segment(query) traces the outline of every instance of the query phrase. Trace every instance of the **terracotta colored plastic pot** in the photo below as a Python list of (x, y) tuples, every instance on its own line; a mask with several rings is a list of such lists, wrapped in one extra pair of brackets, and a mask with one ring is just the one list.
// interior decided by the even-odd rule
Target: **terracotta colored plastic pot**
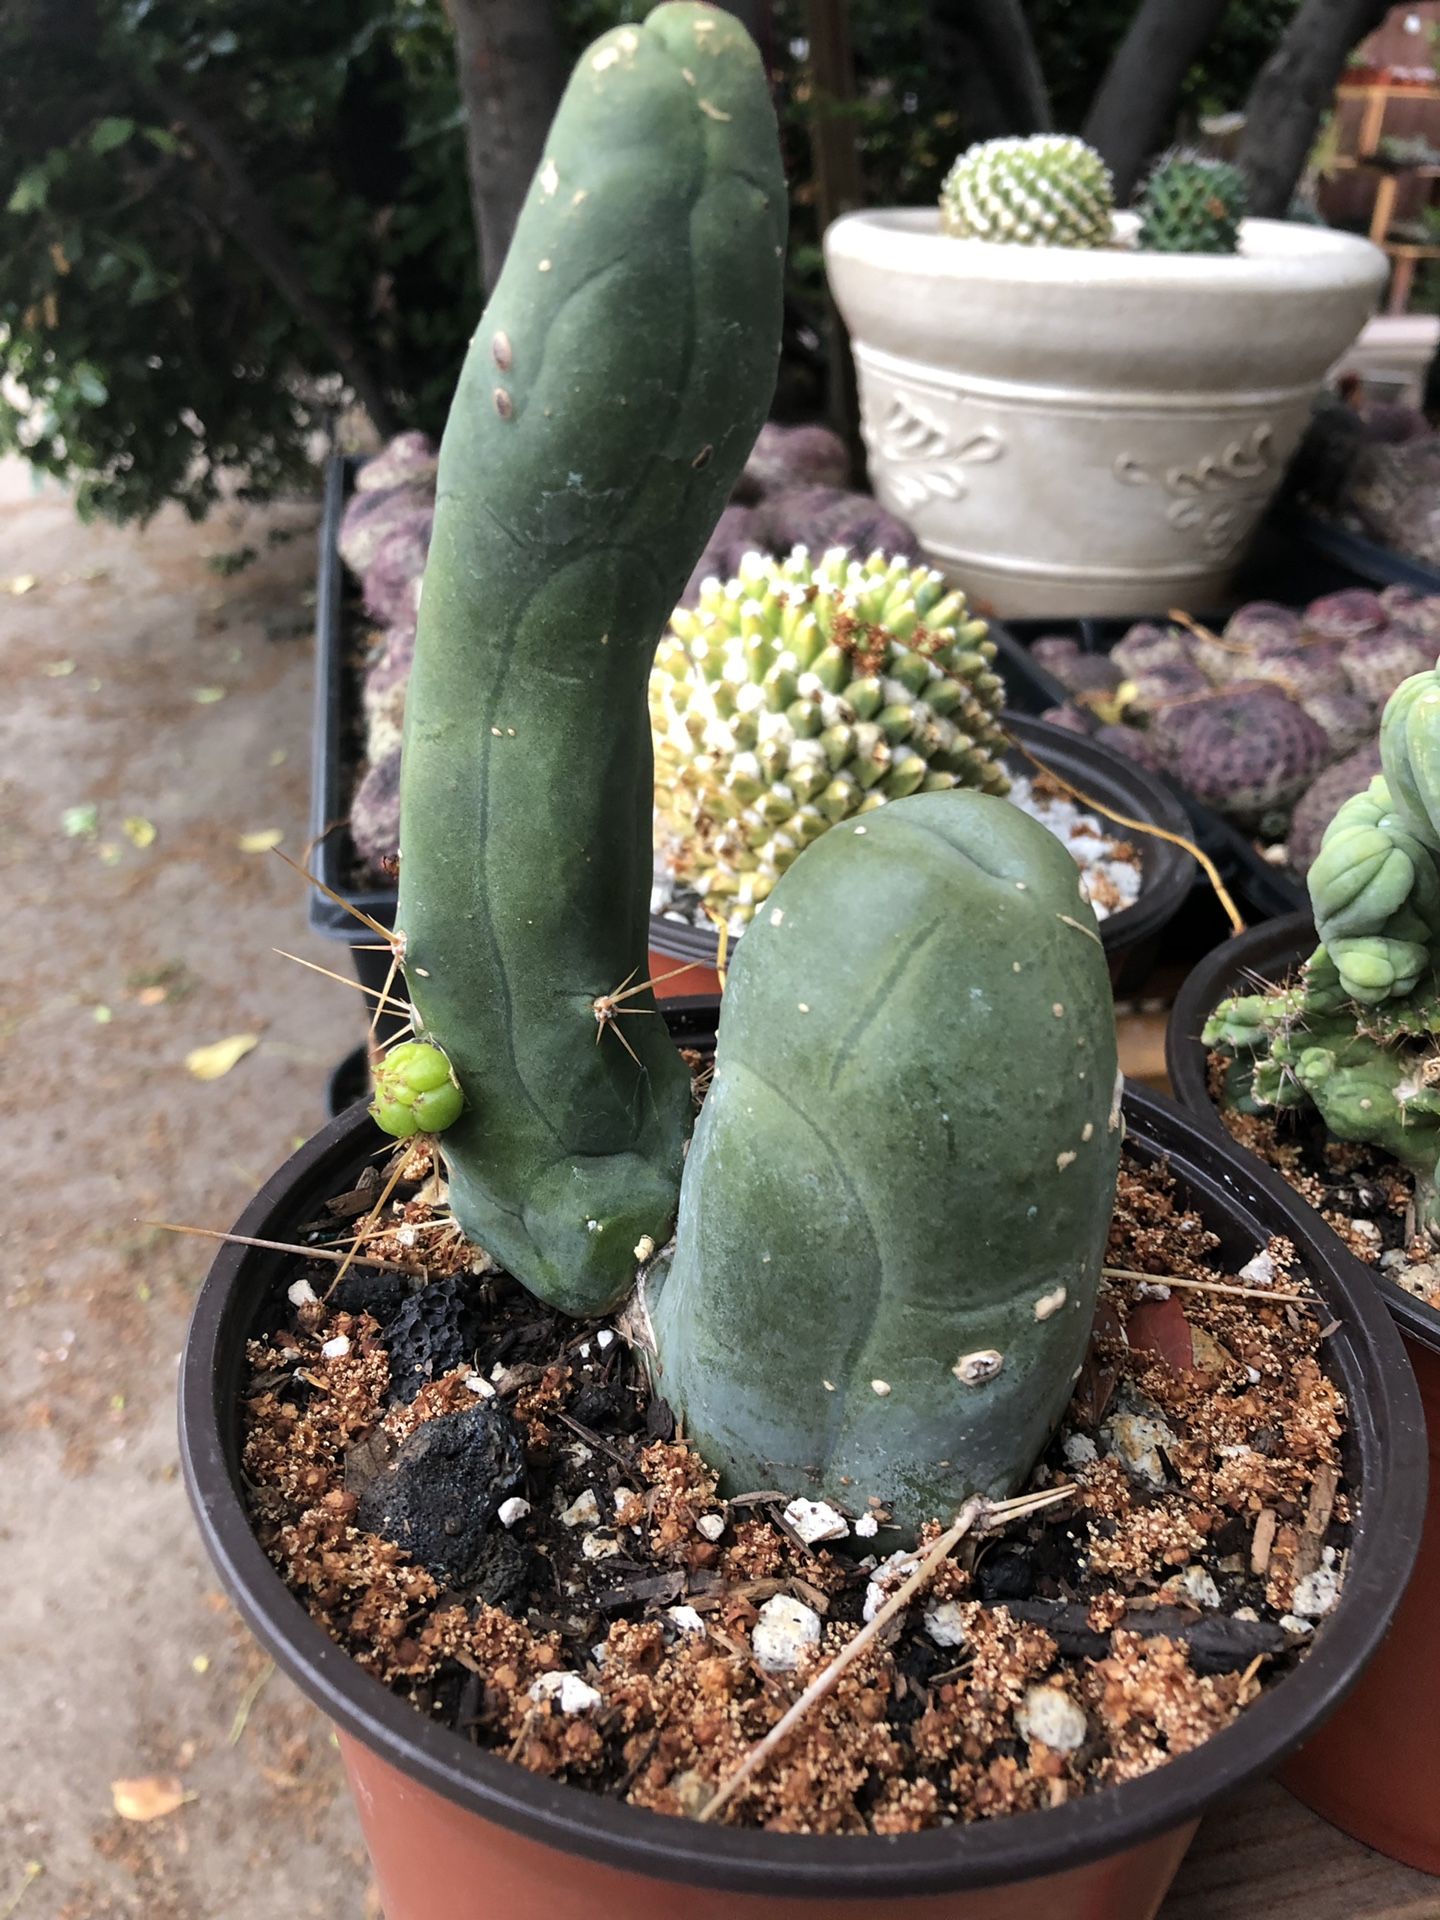
[[(1433, 1874), (1440, 1874), (1440, 1665), (1434, 1640), (1440, 1620), (1440, 1316), (1354, 1256), (1310, 1208), (1315, 1236), (1329, 1242), (1329, 1258), (1382, 1298), (1401, 1333), (1416, 1376), (1428, 1431), (1429, 1497), (1415, 1575), (1379, 1653), (1340, 1712), (1286, 1764), (1280, 1778), (1300, 1799), (1335, 1825), (1386, 1855)], [(1217, 948), (1188, 977), (1174, 1005), (1166, 1042), (1168, 1072), (1177, 1098), (1212, 1129), (1224, 1131), (1207, 1089), (1206, 1052), (1198, 1035), (1217, 1002), (1258, 979), (1279, 980), (1313, 951), (1317, 940), (1309, 916), (1302, 913), (1258, 928)]]
[[(1248, 1160), (1161, 1098), (1132, 1094), (1126, 1099), (1131, 1142), (1143, 1156), (1169, 1158), (1184, 1192), (1238, 1263), (1277, 1231), (1291, 1236), (1338, 1327), (1325, 1348), (1351, 1408), (1345, 1471), (1359, 1495), (1353, 1550), (1342, 1597), (1303, 1663), (1214, 1740), (1144, 1778), (1041, 1812), (904, 1837), (808, 1837), (714, 1827), (655, 1814), (530, 1774), (428, 1719), (365, 1673), (320, 1629), (285, 1587), (256, 1540), (245, 1510), (239, 1458), (245, 1339), (273, 1306), (288, 1274), (284, 1255), (227, 1243), (201, 1289), (187, 1338), (179, 1383), (182, 1466), (200, 1529), (221, 1578), (253, 1632), (337, 1727), (388, 1920), (728, 1920), (1076, 1920), (1151, 1920), (1206, 1806), (1274, 1768), (1338, 1706), (1377, 1647), (1409, 1573), (1420, 1524), (1424, 1470), (1419, 1404), (1397, 1335), (1368, 1281), (1361, 1285), (1323, 1248), (1312, 1222), (1278, 1182), (1251, 1178)], [(236, 1224), (239, 1234), (285, 1239), (353, 1176), (380, 1138), (360, 1107), (335, 1119), (277, 1172)]]
[[(1003, 724), (1019, 744), (1072, 785), (1118, 813), (1187, 837), (1191, 831), (1185, 810), (1167, 786), (1138, 765), (1080, 735), (1007, 709)], [(1142, 857), (1142, 890), (1135, 904), (1109, 916), (1099, 927), (1116, 992), (1134, 991), (1150, 973), (1162, 931), (1186, 903), (1197, 870), (1192, 857), (1170, 841), (1136, 834), (1134, 838)], [(710, 995), (718, 1003), (722, 988), (717, 970), (718, 936), (713, 926), (701, 928), (652, 915), (650, 922), (650, 966), (658, 997)], [(1021, 753), (1010, 756), (1012, 771), (1029, 774), (1036, 770)]]

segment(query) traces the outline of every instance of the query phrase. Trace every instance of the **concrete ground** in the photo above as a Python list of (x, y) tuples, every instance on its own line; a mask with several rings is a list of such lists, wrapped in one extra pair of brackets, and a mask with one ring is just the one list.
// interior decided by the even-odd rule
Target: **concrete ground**
[[(0, 1137), (8, 1186), (0, 1219), (0, 1920), (305, 1920), (376, 1920), (378, 1909), (326, 1726), (264, 1660), (220, 1595), (193, 1532), (178, 1479), (173, 1409), (174, 1367), (207, 1247), (137, 1224), (146, 1218), (225, 1227), (289, 1147), (322, 1119), (326, 1070), (361, 1034), (360, 998), (272, 954), (277, 945), (343, 969), (344, 957), (305, 934), (303, 887), (272, 853), (241, 851), (240, 837), (279, 829), (292, 856), (305, 844), (315, 506), (222, 513), (198, 528), (167, 512), (143, 533), (80, 527), (59, 491), (32, 493), (23, 468), (0, 462), (0, 873)], [(1376, 1859), (1267, 1786), (1207, 1824), (1161, 1919), (1440, 1920), (1440, 1884)], [(176, 1778), (189, 1800), (148, 1822), (118, 1816), (112, 1783)], [(185, 1068), (190, 1050), (243, 1033), (259, 1043), (224, 1076), (204, 1083)], [(227, 577), (206, 563), (248, 545), (254, 563)], [(475, 1920), (493, 1910), (477, 1888)]]

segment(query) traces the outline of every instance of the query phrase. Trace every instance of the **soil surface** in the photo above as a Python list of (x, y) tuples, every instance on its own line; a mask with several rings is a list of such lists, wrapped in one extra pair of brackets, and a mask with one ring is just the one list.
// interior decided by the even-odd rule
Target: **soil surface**
[[(0, 660), (6, 688), (0, 780), (0, 853), (13, 895), (1, 934), (0, 1034), (12, 1084), (44, 1092), (8, 1106), (0, 1399), (0, 1546), (7, 1574), (0, 1672), (0, 1911), (25, 1920), (299, 1920), (377, 1920), (357, 1831), (324, 1722), (264, 1661), (216, 1589), (178, 1486), (173, 1407), (175, 1361), (206, 1248), (134, 1226), (145, 1215), (225, 1227), (296, 1136), (320, 1123), (329, 1065), (360, 1037), (356, 997), (271, 955), (277, 945), (330, 965), (336, 952), (307, 936), (298, 885), (274, 856), (240, 855), (237, 836), (279, 827), (296, 853), (306, 833), (313, 504), (215, 518), (198, 528), (167, 512), (142, 534), (80, 525), (58, 490), (32, 495), (25, 469), (0, 462)], [(1205, 1824), (1161, 1916), (1172, 1920), (1440, 1920), (1440, 1885), (1359, 1848), (1269, 1785)], [(111, 1783), (174, 1776), (193, 1799), (145, 1823), (116, 1815)], [(184, 1071), (189, 1049), (252, 1030), (261, 1043), (224, 1078), (204, 1084)], [(213, 573), (206, 559), (250, 544), (259, 557), (233, 578)], [(67, 808), (97, 806), (96, 839), (64, 834)], [(125, 817), (154, 823), (155, 842), (141, 850), (122, 831)], [(192, 689), (221, 686), (221, 701), (194, 701)], [(272, 547), (269, 529), (298, 536)]]

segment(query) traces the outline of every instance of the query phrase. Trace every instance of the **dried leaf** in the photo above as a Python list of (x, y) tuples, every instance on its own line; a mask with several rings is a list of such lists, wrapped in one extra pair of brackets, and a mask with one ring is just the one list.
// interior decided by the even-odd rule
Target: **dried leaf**
[(285, 763), (288, 757), (286, 748), (276, 748), (270, 752), (268, 763), (271, 768), (277, 768)]
[(113, 1018), (112, 1008), (102, 1003), (94, 1006), (92, 1010), (92, 1017), (97, 1024), (109, 1024)]
[(1173, 1293), (1165, 1300), (1143, 1299), (1132, 1307), (1126, 1325), (1126, 1336), (1131, 1349), (1155, 1353), (1173, 1372), (1181, 1373), (1194, 1371), (1196, 1363), (1192, 1331), (1179, 1298)]
[(168, 998), (168, 988), (163, 985), (152, 985), (143, 988), (136, 995), (137, 1003), (144, 1006), (152, 1006), (162, 1004)]
[(226, 690), (222, 687), (207, 686), (192, 689), (192, 699), (199, 704), (213, 704), (225, 698)]
[(283, 828), (269, 828), (246, 833), (239, 836), (237, 843), (239, 850), (245, 853), (261, 853), (272, 850), (280, 845), (284, 836)]
[(62, 831), (69, 837), (93, 837), (98, 829), (98, 808), (93, 802), (67, 808), (62, 812), (61, 819)]
[(54, 678), (63, 678), (72, 675), (76, 670), (76, 662), (72, 659), (59, 659), (46, 663), (42, 670), (46, 676)]
[(10, 579), (8, 583), (8, 591), (14, 595), (23, 595), (33, 590), (38, 583), (38, 576), (31, 574), (21, 574)]
[(126, 816), (122, 823), (122, 831), (136, 848), (142, 850), (149, 848), (154, 842), (157, 836), (157, 829), (151, 821), (139, 816)]
[(148, 1822), (171, 1814), (184, 1804), (198, 1797), (196, 1793), (185, 1789), (179, 1777), (153, 1775), (138, 1778), (114, 1780), (111, 1784), (112, 1800), (115, 1812), (124, 1819), (139, 1822)]
[(119, 863), (122, 857), (122, 850), (117, 843), (106, 842), (101, 844), (97, 850), (102, 863), (108, 866), (113, 866)]
[(189, 1072), (198, 1079), (205, 1081), (214, 1080), (226, 1074), (244, 1057), (258, 1045), (258, 1034), (237, 1034), (192, 1050), (186, 1055), (185, 1064)]

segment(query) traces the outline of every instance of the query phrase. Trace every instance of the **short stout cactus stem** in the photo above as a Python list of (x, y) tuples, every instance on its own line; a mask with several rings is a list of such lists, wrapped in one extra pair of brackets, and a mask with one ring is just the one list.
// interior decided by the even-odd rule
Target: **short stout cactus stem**
[(1382, 774), (1337, 809), (1307, 878), (1320, 945), (1294, 986), (1233, 998), (1218, 1006), (1203, 1031), (1205, 1043), (1231, 1058), (1226, 1097), (1251, 1111), (1313, 1104), (1335, 1138), (1375, 1145), (1409, 1170), (1414, 1178), (1417, 1225), (1440, 1241), (1440, 1050), (1440, 722), (1440, 672), (1412, 675), (1389, 697), (1380, 726)]

